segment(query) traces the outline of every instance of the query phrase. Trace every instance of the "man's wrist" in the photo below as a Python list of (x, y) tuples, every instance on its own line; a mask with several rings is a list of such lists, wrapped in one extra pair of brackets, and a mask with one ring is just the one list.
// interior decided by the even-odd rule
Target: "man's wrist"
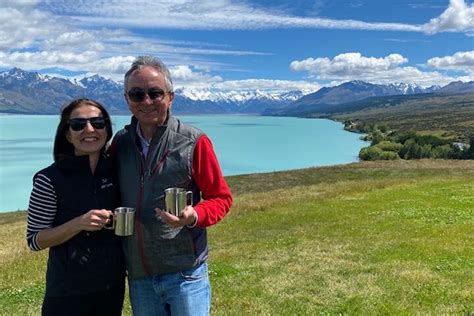
[(193, 216), (194, 220), (192, 223), (192, 224), (187, 225), (188, 228), (193, 228), (197, 225), (198, 219), (198, 215), (196, 211), (194, 210), (192, 218)]

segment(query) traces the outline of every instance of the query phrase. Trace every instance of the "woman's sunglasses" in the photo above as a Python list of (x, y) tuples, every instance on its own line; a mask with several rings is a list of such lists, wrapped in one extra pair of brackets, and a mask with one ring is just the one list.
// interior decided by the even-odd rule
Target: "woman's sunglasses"
[(80, 131), (84, 129), (88, 121), (90, 123), (94, 129), (103, 129), (105, 126), (105, 118), (103, 117), (92, 117), (90, 118), (73, 118), (68, 120), (69, 125), (72, 130), (75, 131)]
[(159, 88), (152, 88), (145, 92), (145, 90), (141, 88), (135, 87), (128, 90), (127, 94), (130, 100), (134, 102), (143, 102), (145, 99), (147, 93), (148, 95), (151, 100), (155, 100), (160, 101), (163, 99), (167, 92)]

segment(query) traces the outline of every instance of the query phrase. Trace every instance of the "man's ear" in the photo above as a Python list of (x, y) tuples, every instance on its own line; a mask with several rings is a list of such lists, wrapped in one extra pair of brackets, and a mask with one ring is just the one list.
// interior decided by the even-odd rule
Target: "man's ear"
[(124, 98), (126, 102), (128, 108), (130, 109), (130, 104), (127, 93), (122, 94), (124, 95)]

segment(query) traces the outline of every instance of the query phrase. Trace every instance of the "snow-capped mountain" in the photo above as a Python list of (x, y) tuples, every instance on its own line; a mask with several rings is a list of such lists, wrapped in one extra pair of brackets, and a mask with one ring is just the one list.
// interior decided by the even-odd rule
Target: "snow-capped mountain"
[(176, 93), (191, 100), (196, 101), (232, 102), (240, 104), (244, 104), (249, 101), (257, 99), (265, 99), (277, 101), (280, 100), (285, 100), (294, 101), (304, 95), (301, 91), (293, 91), (282, 93), (269, 93), (263, 92), (258, 89), (251, 91), (228, 91), (224, 92), (220, 91), (216, 91), (209, 89), (194, 90), (188, 89), (177, 89)]
[[(291, 104), (288, 108), (295, 112), (299, 112), (302, 110), (308, 110), (312, 108), (323, 107), (329, 107), (337, 105), (360, 100), (371, 97), (394, 95), (401, 95), (425, 93), (436, 91), (439, 87), (434, 86), (429, 88), (425, 88), (416, 85), (403, 83), (395, 83), (386, 85), (374, 84), (358, 80), (351, 81), (332, 87), (324, 87), (314, 93), (308, 94), (300, 98)], [(267, 113), (272, 113), (272, 111), (267, 111)]]
[[(8, 71), (0, 72), (0, 112), (9, 113), (52, 114), (59, 114), (60, 108), (75, 98), (86, 97), (101, 102), (113, 114), (130, 114), (123, 98), (123, 84), (96, 75), (79, 79), (71, 80), (49, 76), (43, 76), (37, 73), (24, 71), (18, 68), (14, 68)], [(301, 91), (285, 92), (281, 94), (275, 93), (267, 93), (259, 90), (251, 91), (231, 91), (227, 92), (208, 90), (177, 89), (172, 109), (174, 113), (254, 113), (258, 114), (267, 109), (278, 109), (286, 106), (304, 95)]]
[(72, 80), (50, 76), (48, 75), (44, 76), (37, 73), (24, 71), (18, 68), (14, 68), (8, 71), (0, 73), (0, 112), (13, 113), (44, 114), (58, 114), (61, 108), (75, 98), (88, 98), (93, 99), (103, 104), (112, 113), (117, 113), (128, 114), (128, 109), (123, 98), (123, 86), (111, 80), (96, 75), (80, 79)]
[[(384, 85), (368, 83), (363, 81), (350, 81), (334, 87), (324, 87), (316, 92), (305, 95), (302, 91), (268, 92), (259, 90), (225, 91), (210, 89), (193, 90), (189, 89), (177, 89), (172, 109), (174, 113), (197, 114), (238, 113), (269, 114), (283, 112), (288, 113), (288, 109), (292, 109), (297, 112), (303, 109), (311, 109), (321, 107), (330, 107), (371, 97), (380, 96), (431, 93), (437, 91), (448, 93), (455, 91), (469, 92), (474, 90), (474, 82), (467, 83), (455, 82), (443, 88), (436, 86), (425, 88), (413, 84), (399, 83)], [(51, 76), (44, 76), (37, 73), (24, 71), (18, 68), (14, 68), (8, 71), (0, 72), (0, 113), (51, 114), (58, 114), (61, 107), (68, 103), (75, 98), (84, 97), (96, 100), (103, 104), (112, 114), (130, 114), (123, 97), (123, 84), (95, 75), (79, 79), (70, 80)]]
[(0, 73), (0, 111), (10, 113), (22, 113), (55, 114), (59, 113), (59, 108), (71, 100), (71, 96), (79, 96), (83, 89), (64, 79), (47, 76), (42, 76), (37, 73), (27, 72), (18, 68), (14, 68), (9, 71)]
[(189, 112), (194, 108), (199, 109), (204, 113), (209, 113), (210, 108), (219, 113), (254, 113), (259, 114), (268, 109), (278, 109), (287, 106), (304, 95), (302, 91), (293, 91), (281, 93), (269, 93), (258, 90), (250, 91), (218, 91), (207, 89), (196, 90), (186, 89), (176, 89), (176, 99), (173, 106), (173, 110), (179, 112)]
[(314, 93), (308, 94), (299, 99), (283, 109), (275, 110), (270, 110), (263, 113), (265, 115), (301, 116), (305, 113), (334, 113), (343, 109), (349, 111), (363, 108), (378, 98), (416, 95), (417, 97), (421, 97), (435, 95), (442, 93), (456, 94), (463, 93), (474, 93), (474, 82), (453, 82), (442, 88), (439, 86), (433, 86), (425, 88), (413, 84), (399, 83), (384, 85), (368, 83), (363, 81), (350, 81), (334, 87), (325, 87)]
[(429, 86), (431, 87), (424, 88), (418, 85), (407, 83), (395, 83), (393, 84), (389, 84), (388, 86), (398, 92), (400, 92), (394, 95), (396, 95), (400, 94), (403, 95), (407, 95), (423, 93), (431, 93), (436, 91), (440, 89), (441, 87), (437, 85)]

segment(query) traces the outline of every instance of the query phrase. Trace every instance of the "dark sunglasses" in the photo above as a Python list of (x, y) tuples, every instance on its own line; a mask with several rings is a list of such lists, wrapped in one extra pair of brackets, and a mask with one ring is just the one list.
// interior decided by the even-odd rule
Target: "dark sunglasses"
[(75, 131), (80, 131), (84, 129), (88, 121), (90, 123), (94, 129), (103, 129), (105, 126), (105, 118), (103, 117), (92, 117), (90, 118), (73, 118), (68, 120), (69, 125), (72, 130)]
[(134, 102), (143, 102), (145, 99), (147, 93), (148, 95), (151, 100), (155, 100), (160, 101), (163, 99), (167, 92), (159, 88), (152, 88), (145, 92), (145, 90), (141, 88), (135, 87), (128, 90), (127, 94), (130, 100)]

